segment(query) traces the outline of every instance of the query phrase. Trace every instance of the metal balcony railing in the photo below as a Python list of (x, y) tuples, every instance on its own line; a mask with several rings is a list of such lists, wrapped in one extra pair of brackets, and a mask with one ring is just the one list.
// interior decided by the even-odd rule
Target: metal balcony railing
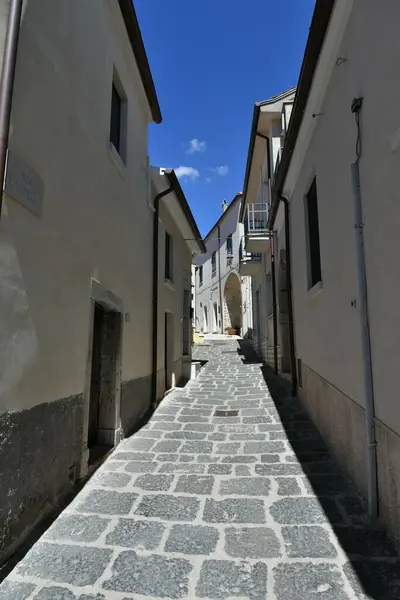
[(268, 222), (268, 207), (267, 203), (259, 203), (257, 204), (249, 204), (247, 208), (246, 218), (244, 224), (245, 234), (253, 236), (265, 236), (268, 232), (267, 224)]
[(239, 247), (239, 262), (242, 263), (246, 261), (257, 261), (255, 262), (261, 261), (261, 257), (262, 257), (261, 253), (253, 253), (247, 252), (244, 248), (244, 240), (242, 237)]

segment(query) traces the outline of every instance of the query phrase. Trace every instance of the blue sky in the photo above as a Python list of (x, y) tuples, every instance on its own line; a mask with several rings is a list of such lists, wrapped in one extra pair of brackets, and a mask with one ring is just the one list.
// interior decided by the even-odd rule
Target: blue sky
[(150, 126), (150, 157), (153, 165), (174, 168), (187, 167), (179, 170), (180, 180), (201, 232), (204, 236), (221, 214), (221, 205), (224, 198), (229, 202), (237, 192), (242, 191), (254, 102), (263, 100), (296, 85), (315, 0), (168, 0), (135, 0), (135, 5), (163, 115), (163, 124)]

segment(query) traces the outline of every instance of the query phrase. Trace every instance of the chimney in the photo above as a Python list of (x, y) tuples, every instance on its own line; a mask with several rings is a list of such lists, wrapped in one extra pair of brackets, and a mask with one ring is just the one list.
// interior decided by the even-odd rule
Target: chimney
[(224, 198), (222, 205), (222, 212), (224, 213), (226, 211), (227, 207), (227, 203), (225, 199)]

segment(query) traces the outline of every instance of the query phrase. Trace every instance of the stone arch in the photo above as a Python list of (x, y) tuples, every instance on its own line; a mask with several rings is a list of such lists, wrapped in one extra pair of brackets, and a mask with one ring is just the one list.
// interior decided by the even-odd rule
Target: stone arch
[(237, 330), (238, 335), (240, 335), (242, 326), (242, 298), (241, 283), (239, 278), (235, 273), (231, 272), (226, 281), (224, 291), (224, 328), (232, 327)]

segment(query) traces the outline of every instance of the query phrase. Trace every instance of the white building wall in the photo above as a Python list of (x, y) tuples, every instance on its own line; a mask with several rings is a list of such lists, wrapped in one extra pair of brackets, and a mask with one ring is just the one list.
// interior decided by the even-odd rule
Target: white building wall
[[(240, 310), (242, 325), (242, 336), (248, 336), (252, 329), (251, 292), (251, 285), (247, 278), (239, 277), (239, 246), (244, 234), (243, 224), (238, 222), (240, 207), (240, 199), (226, 210), (226, 214), (219, 222), (220, 235), (220, 247), (218, 243), (218, 226), (212, 229), (205, 240), (207, 251), (205, 255), (196, 258), (195, 263), (196, 267), (203, 266), (203, 285), (199, 281), (199, 268), (197, 268), (195, 293), (196, 297), (196, 320), (198, 329), (204, 333), (225, 333), (227, 327), (232, 325), (226, 301), (227, 290), (234, 280), (241, 292)], [(227, 256), (226, 238), (232, 233), (233, 256), (231, 258)], [(212, 277), (212, 254), (215, 250), (217, 252), (216, 261), (217, 271)]]
[[(153, 214), (148, 207), (147, 138), (149, 108), (118, 3), (105, 0), (53, 0), (49, 2), (26, 2), (21, 25), (11, 123), (10, 150), (27, 163), (44, 181), (43, 211), (39, 218), (5, 193), (0, 232), (0, 471), (11, 473), (0, 499), (0, 547), (6, 552), (69, 487), (71, 480), (84, 471), (87, 458), (88, 387), (90, 383), (93, 289), (101, 290), (102, 300), (121, 311), (123, 333), (120, 348), (119, 394), (122, 400), (114, 415), (116, 430), (121, 415), (124, 430), (128, 432), (148, 409), (151, 401), (152, 261)], [(112, 79), (116, 71), (127, 100), (127, 146), (126, 165), (109, 147)], [(6, 18), (8, 2), (1, 2), (1, 18)], [(4, 19), (0, 31), (4, 32)]]
[[(299, 391), (309, 411), (334, 453), (365, 493), (367, 480), (366, 467), (364, 392), (353, 204), (350, 165), (356, 158), (356, 126), (351, 104), (354, 97), (364, 96), (361, 118), (363, 135), (360, 172), (370, 328), (375, 406), (375, 426), (377, 441), (379, 506), (381, 516), (396, 534), (400, 536), (400, 408), (396, 375), (400, 359), (399, 333), (400, 329), (398, 259), (400, 252), (399, 234), (400, 216), (398, 199), (399, 181), (399, 117), (400, 85), (393, 73), (393, 65), (400, 62), (400, 44), (397, 25), (400, 18), (400, 5), (394, 0), (387, 1), (384, 12), (374, 0), (356, 0), (338, 55), (346, 57), (346, 63), (333, 67), (328, 88), (303, 165), (290, 198), (292, 241), (293, 293), (297, 357), (302, 361), (302, 386)], [(322, 283), (317, 289), (308, 291), (304, 198), (315, 175), (317, 182)], [(371, 39), (386, 40), (381, 46), (371, 45)]]

